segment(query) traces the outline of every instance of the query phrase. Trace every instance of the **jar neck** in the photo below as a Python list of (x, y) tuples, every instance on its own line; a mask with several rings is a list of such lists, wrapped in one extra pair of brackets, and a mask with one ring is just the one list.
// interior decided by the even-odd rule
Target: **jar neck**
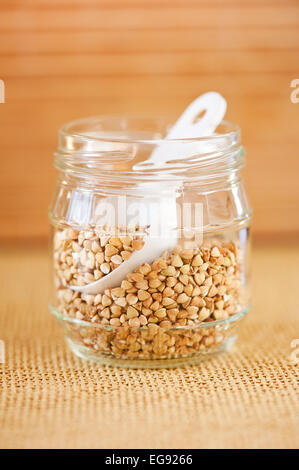
[[(141, 129), (137, 131), (131, 122), (116, 120), (114, 124), (107, 118), (91, 118), (66, 125), (59, 132), (59, 146), (55, 156), (55, 167), (62, 173), (61, 177), (65, 182), (72, 181), (83, 187), (119, 189), (135, 193), (142, 189), (142, 193), (156, 191), (161, 192), (183, 187), (204, 186), (208, 188), (221, 185), (230, 185), (239, 179), (239, 170), (245, 165), (245, 153), (240, 141), (240, 131), (238, 127), (225, 122), (220, 127), (214, 135), (195, 139), (180, 139), (170, 140), (161, 138), (166, 131), (157, 134), (157, 130), (144, 131), (145, 123), (137, 119)], [(159, 160), (154, 162), (153, 155), (163, 154), (164, 165), (159, 165)], [(123, 121), (127, 124), (128, 129), (123, 129)]]

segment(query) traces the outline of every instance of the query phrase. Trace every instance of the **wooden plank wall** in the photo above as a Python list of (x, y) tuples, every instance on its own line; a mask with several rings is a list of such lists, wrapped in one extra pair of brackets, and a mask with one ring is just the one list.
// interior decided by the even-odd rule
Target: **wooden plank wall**
[(5, 103), (0, 105), (0, 148), (1, 154), (0, 189), (0, 225), (2, 238), (38, 238), (47, 236), (47, 209), (54, 183), (55, 172), (52, 168), (52, 153), (56, 146), (57, 130), (61, 123), (84, 116), (107, 113), (137, 112), (162, 113), (176, 117), (185, 106), (200, 93), (210, 90), (219, 90), (228, 100), (228, 118), (239, 123), (243, 130), (243, 139), (248, 155), (248, 165), (245, 173), (248, 191), (255, 212), (254, 227), (256, 234), (269, 236), (299, 234), (299, 154), (299, 104), (290, 103), (291, 81), (299, 76), (299, 0), (22, 0), (0, 0), (0, 77), (5, 83)]

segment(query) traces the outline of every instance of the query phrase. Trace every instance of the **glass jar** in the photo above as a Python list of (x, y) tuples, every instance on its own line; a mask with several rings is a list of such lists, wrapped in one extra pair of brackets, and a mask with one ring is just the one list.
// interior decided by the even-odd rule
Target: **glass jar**
[(249, 235), (250, 211), (240, 174), (241, 169), (244, 165), (244, 151), (240, 142), (240, 129), (224, 120), (212, 136), (195, 139), (162, 140), (170, 126), (160, 118), (97, 117), (75, 121), (62, 127), (59, 132), (59, 146), (55, 156), (55, 166), (59, 172), (56, 188), (49, 212), (52, 232), (53, 287), (50, 310), (64, 327), (67, 343), (77, 356), (103, 364), (130, 367), (169, 367), (196, 363), (208, 356), (228, 349), (236, 339), (238, 326), (249, 310)]

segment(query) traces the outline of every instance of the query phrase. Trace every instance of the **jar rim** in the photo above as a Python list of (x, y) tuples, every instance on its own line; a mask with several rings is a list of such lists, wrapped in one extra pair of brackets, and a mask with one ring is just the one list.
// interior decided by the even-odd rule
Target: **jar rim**
[[(111, 128), (106, 130), (99, 128), (93, 131), (98, 133), (102, 132), (103, 136), (93, 134), (89, 131), (83, 132), (75, 128), (87, 125), (95, 125), (104, 127), (104, 125), (109, 123), (114, 124), (118, 122), (121, 127), (118, 131), (123, 132), (129, 132), (125, 124), (134, 121), (142, 122), (146, 121), (158, 124), (164, 128), (170, 128), (173, 123), (170, 123), (166, 116), (155, 117), (155, 115), (137, 114), (114, 114), (110, 115), (99, 115), (77, 119), (63, 124), (59, 130), (60, 136), (78, 137), (87, 140), (92, 140), (102, 142), (112, 142), (159, 145), (166, 142), (173, 143), (185, 143), (215, 141), (220, 139), (236, 137), (240, 136), (241, 130), (237, 124), (227, 120), (222, 120), (217, 129), (226, 127), (227, 131), (213, 133), (212, 135), (207, 135), (199, 137), (185, 138), (169, 138), (165, 139), (162, 135), (158, 138), (130, 138), (124, 135), (117, 137), (113, 137), (108, 133), (111, 133)], [(154, 135), (159, 132), (152, 130)]]
[[(171, 125), (166, 117), (140, 115), (114, 115), (89, 117), (72, 121), (63, 125), (59, 131), (59, 144), (55, 156), (55, 167), (61, 171), (84, 176), (89, 178), (94, 177), (131, 181), (138, 179), (150, 180), (154, 178), (158, 180), (183, 180), (185, 176), (188, 180), (212, 178), (217, 173), (218, 177), (229, 175), (233, 171), (242, 168), (244, 164), (244, 153), (241, 143), (241, 132), (239, 126), (225, 120), (221, 122), (212, 135), (195, 138), (163, 139)], [(160, 146), (169, 158), (163, 160), (162, 164), (155, 165), (149, 158), (153, 151)], [(145, 160), (136, 160), (136, 156), (140, 151), (147, 154)]]

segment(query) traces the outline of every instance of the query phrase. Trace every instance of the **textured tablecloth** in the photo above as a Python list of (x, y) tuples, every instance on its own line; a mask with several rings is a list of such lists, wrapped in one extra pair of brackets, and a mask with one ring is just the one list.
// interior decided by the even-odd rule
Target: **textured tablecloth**
[(59, 327), (47, 311), (48, 279), (47, 251), (40, 248), (1, 248), (1, 292), (0, 339), (5, 342), (6, 362), (0, 365), (0, 448), (251, 448), (298, 448), (299, 440), (298, 366), (292, 362), (292, 340), (299, 339), (299, 246), (282, 246), (259, 246), (254, 249), (253, 284), (254, 306), (241, 328), (239, 340), (232, 351), (192, 367), (166, 370), (132, 370), (102, 367), (77, 359), (66, 347)]

